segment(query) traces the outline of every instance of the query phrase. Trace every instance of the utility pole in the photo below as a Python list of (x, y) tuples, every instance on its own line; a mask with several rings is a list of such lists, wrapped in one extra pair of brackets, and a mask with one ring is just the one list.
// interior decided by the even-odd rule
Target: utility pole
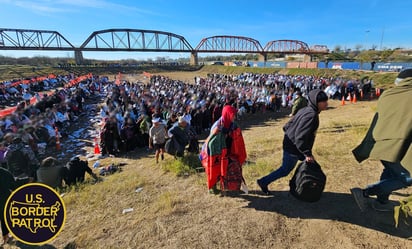
[(368, 44), (367, 46), (368, 40), (368, 34), (370, 31), (371, 30), (366, 30), (365, 33), (365, 50), (367, 51), (368, 50), (367, 48)]
[(380, 49), (382, 52), (382, 47), (383, 43), (384, 33), (385, 27), (383, 27), (382, 32), (380, 44)]

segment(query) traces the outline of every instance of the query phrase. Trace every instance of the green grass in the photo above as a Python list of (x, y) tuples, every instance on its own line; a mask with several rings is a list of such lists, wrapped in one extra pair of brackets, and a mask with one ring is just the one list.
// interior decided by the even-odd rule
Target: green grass
[(195, 174), (197, 172), (202, 169), (202, 166), (199, 159), (197, 154), (190, 153), (186, 153), (184, 157), (179, 158), (171, 160), (166, 160), (164, 164), (165, 165), (161, 165), (166, 172), (170, 172), (177, 176), (187, 176), (191, 174)]

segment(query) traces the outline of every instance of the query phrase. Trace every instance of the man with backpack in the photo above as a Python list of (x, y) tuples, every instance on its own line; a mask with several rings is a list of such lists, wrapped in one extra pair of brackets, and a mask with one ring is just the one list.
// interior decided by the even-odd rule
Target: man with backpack
[(305, 161), (308, 163), (312, 163), (316, 162), (312, 153), (312, 149), (315, 139), (316, 132), (319, 125), (319, 113), (322, 111), (327, 109), (328, 105), (328, 97), (325, 92), (318, 89), (310, 91), (308, 98), (308, 106), (302, 109), (287, 122), (283, 128), (284, 132), (285, 132), (283, 142), (283, 159), (282, 164), (278, 169), (263, 177), (257, 180), (257, 183), (264, 194), (269, 194), (268, 185), (279, 178), (287, 176), (294, 168), (298, 160)]

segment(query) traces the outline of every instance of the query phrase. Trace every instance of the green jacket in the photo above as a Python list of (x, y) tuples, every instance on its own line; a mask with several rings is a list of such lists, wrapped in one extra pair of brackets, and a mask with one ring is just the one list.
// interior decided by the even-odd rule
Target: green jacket
[(301, 109), (307, 106), (308, 104), (307, 99), (301, 96), (297, 98), (293, 101), (292, 111), (291, 114), (294, 115)]
[(396, 87), (386, 90), (380, 97), (377, 106), (377, 111), (366, 135), (361, 144), (352, 151), (356, 159), (360, 162), (368, 158), (393, 162), (401, 162), (402, 166), (412, 173), (412, 149), (411, 145), (412, 137), (412, 76), (401, 81)]

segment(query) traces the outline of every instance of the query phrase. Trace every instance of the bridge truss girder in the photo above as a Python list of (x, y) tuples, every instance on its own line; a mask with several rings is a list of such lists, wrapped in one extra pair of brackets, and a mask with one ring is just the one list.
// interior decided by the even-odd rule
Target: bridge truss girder
[(64, 37), (59, 33), (55, 31), (39, 30), (12, 29), (0, 28), (0, 50), (71, 50), (75, 50), (75, 47)]
[(159, 52), (192, 52), (193, 49), (183, 36), (177, 35), (172, 33), (150, 30), (128, 29), (107, 29), (93, 32), (79, 48), (82, 51), (136, 51)]
[(203, 38), (195, 49), (196, 52), (214, 52), (235, 53), (261, 53), (263, 49), (259, 42), (259, 41), (251, 38), (239, 36), (211, 36), (213, 37)]
[(267, 43), (263, 50), (264, 50), (265, 53), (277, 53), (292, 54), (303, 53), (307, 54), (311, 53), (309, 46), (304, 42), (296, 40), (274, 40)]

